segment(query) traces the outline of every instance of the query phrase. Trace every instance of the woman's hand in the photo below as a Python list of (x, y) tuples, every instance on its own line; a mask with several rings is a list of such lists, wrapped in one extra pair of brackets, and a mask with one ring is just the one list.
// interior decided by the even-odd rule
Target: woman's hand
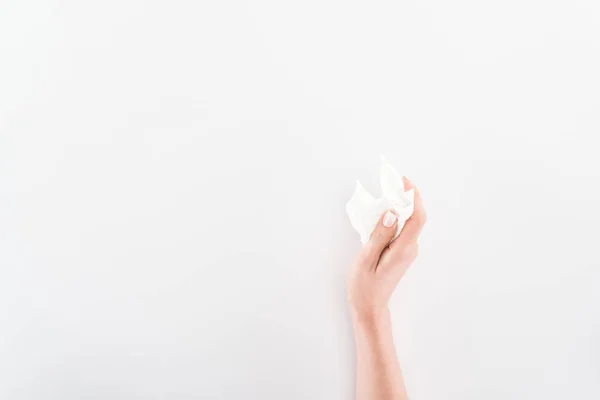
[[(415, 188), (414, 213), (406, 222), (400, 234), (393, 242), (389, 243), (393, 237), (397, 227), (397, 216), (389, 211), (383, 215), (369, 240), (357, 255), (348, 282), (348, 290), (349, 300), (352, 311), (357, 356), (356, 361), (356, 400), (407, 400), (408, 396), (394, 346), (391, 323), (388, 307), (389, 299), (400, 280), (418, 254), (417, 239), (425, 221), (425, 214), (419, 193)], [(404, 179), (405, 188), (410, 189), (415, 187), (408, 180)]]
[(386, 212), (381, 218), (370, 239), (358, 253), (352, 267), (348, 281), (348, 294), (350, 306), (354, 317), (360, 320), (380, 317), (381, 313), (386, 313), (389, 299), (403, 275), (417, 256), (418, 252), (417, 240), (426, 218), (422, 202), (418, 191), (411, 182), (404, 178), (405, 190), (414, 189), (415, 193), (413, 214), (406, 222), (399, 236), (391, 244), (390, 242), (397, 228), (397, 219), (395, 214), (391, 211)]

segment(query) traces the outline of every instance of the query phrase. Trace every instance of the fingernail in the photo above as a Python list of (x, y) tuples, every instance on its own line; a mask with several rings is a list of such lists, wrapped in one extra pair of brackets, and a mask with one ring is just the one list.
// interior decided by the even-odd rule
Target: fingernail
[(390, 211), (387, 211), (383, 219), (383, 225), (386, 227), (392, 227), (397, 218), (395, 214)]

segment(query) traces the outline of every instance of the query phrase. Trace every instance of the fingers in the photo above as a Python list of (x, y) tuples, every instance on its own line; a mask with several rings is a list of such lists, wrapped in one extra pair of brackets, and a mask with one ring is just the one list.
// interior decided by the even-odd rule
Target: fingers
[(403, 177), (406, 190), (414, 189), (414, 210), (412, 215), (406, 222), (399, 235), (382, 254), (379, 263), (382, 271), (393, 271), (401, 277), (417, 256), (418, 254), (418, 246), (417, 241), (420, 233), (425, 222), (426, 216), (420, 194), (416, 187), (409, 181)]
[(397, 216), (391, 211), (387, 211), (380, 219), (369, 240), (363, 247), (361, 253), (363, 260), (371, 266), (375, 267), (383, 251), (392, 239), (397, 228)]
[(403, 177), (405, 186), (405, 190), (414, 189), (414, 210), (412, 215), (406, 222), (400, 234), (390, 246), (390, 251), (394, 251), (395, 248), (401, 248), (411, 243), (416, 243), (417, 240), (426, 220), (426, 214), (419, 191), (409, 180)]

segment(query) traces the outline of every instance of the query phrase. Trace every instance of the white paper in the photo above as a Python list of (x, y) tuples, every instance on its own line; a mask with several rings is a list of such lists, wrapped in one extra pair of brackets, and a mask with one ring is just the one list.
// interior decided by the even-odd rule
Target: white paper
[(353, 197), (346, 203), (346, 211), (353, 227), (359, 234), (363, 244), (367, 242), (381, 217), (388, 210), (392, 210), (398, 215), (398, 227), (394, 239), (398, 236), (407, 219), (412, 215), (414, 208), (414, 190), (412, 189), (405, 191), (404, 184), (401, 175), (381, 156), (380, 180), (382, 193), (382, 197), (376, 199), (357, 180), (357, 184)]

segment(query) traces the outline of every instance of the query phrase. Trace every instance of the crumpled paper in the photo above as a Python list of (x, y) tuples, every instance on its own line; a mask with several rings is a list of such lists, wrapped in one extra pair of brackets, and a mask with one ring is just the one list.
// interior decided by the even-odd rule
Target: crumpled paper
[(412, 215), (414, 208), (414, 190), (412, 189), (405, 191), (403, 180), (401, 175), (381, 156), (380, 180), (382, 192), (382, 197), (375, 199), (357, 180), (357, 184), (353, 197), (346, 203), (346, 211), (353, 227), (359, 234), (363, 244), (367, 242), (381, 217), (388, 210), (393, 210), (396, 214), (398, 218), (398, 226), (393, 240), (398, 236), (406, 221)]

